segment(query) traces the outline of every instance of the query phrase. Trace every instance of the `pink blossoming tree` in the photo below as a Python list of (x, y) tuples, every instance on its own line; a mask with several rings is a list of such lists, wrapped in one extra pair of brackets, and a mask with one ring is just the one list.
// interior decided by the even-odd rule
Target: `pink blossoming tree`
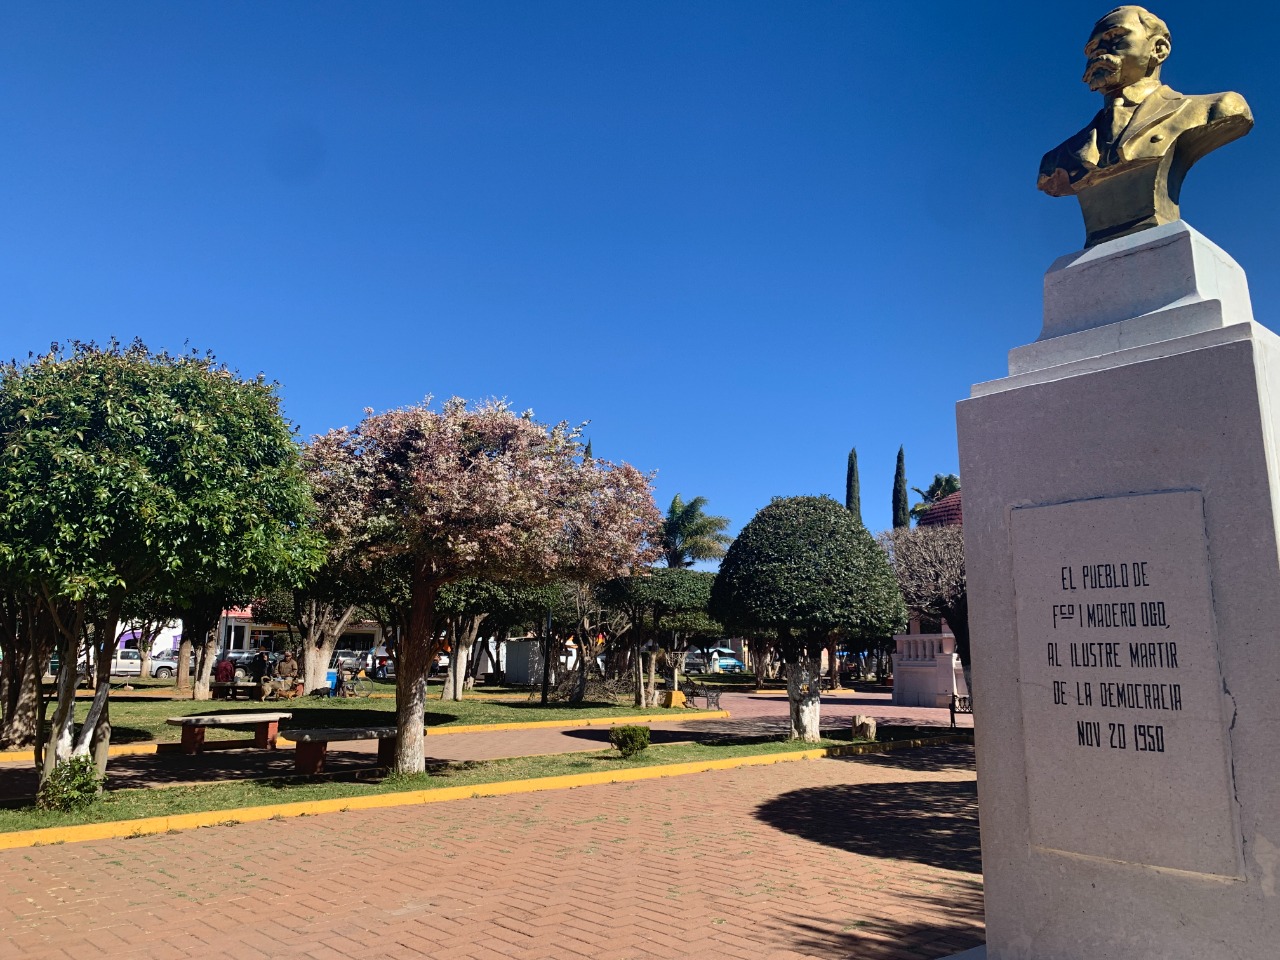
[(442, 586), (469, 576), (502, 582), (595, 581), (618, 576), (657, 558), (661, 518), (653, 501), (650, 478), (631, 466), (585, 456), (579, 431), (563, 423), (548, 427), (496, 400), (471, 407), (455, 397), (436, 411), (427, 402), (367, 417), (355, 428), (332, 431), (314, 439), (310, 453), (350, 490), (342, 508), (356, 513), (351, 532), (370, 566), (395, 555), (405, 558), (410, 570), (410, 607), (406, 635), (400, 639), (397, 669), (397, 772), (412, 773), (424, 770), (423, 714), (429, 668), (442, 644), (437, 600)]

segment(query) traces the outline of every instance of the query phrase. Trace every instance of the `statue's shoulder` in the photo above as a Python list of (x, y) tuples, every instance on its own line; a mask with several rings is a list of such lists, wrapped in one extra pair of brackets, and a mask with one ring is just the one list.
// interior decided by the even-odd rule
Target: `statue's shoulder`
[(1253, 117), (1248, 104), (1242, 95), (1234, 91), (1196, 95), (1186, 95), (1162, 86), (1159, 92), (1168, 99), (1179, 99), (1185, 101), (1194, 112), (1204, 118), (1204, 122), (1212, 123), (1223, 120), (1239, 118), (1252, 125)]
[(1052, 160), (1065, 157), (1077, 157), (1089, 151), (1096, 142), (1096, 135), (1098, 120), (1096, 115), (1089, 124), (1047, 152), (1043, 158), (1046, 163)]

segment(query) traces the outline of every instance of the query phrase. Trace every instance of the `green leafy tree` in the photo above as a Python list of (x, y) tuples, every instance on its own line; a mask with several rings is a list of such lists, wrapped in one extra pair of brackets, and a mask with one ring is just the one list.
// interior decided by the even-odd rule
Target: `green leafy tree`
[[(145, 590), (174, 601), (201, 592), (234, 592), (247, 582), (274, 583), (315, 562), (315, 544), (304, 528), (312, 505), (289, 425), (281, 416), (275, 388), (260, 378), (244, 381), (206, 356), (153, 354), (138, 342), (126, 347), (113, 343), (104, 348), (84, 343), (0, 367), (0, 548), (2, 578), (34, 593), (53, 626), (61, 662), (56, 710), (42, 764), (42, 778), (71, 756), (94, 754), (103, 770), (111, 731), (107, 694), (111, 656), (128, 593)], [(77, 738), (72, 736), (76, 652), (88, 645), (97, 668), (98, 689)]]
[[(450, 648), (450, 659), (441, 696), (444, 700), (462, 701), (465, 689), (472, 684), (475, 646), (482, 634), (497, 634), (517, 625), (530, 625), (545, 616), (549, 597), (547, 585), (506, 584), (468, 577), (441, 588), (438, 601), (438, 610), (443, 635)], [(490, 659), (496, 663), (496, 651), (490, 650)]]
[[(660, 649), (674, 654), (681, 649), (680, 634), (687, 632), (719, 632), (719, 625), (707, 615), (715, 574), (678, 567), (646, 569), (637, 575), (614, 579), (602, 585), (600, 592), (604, 604), (624, 612), (629, 624), (635, 663), (634, 682), (635, 706), (651, 706), (655, 704), (657, 660)], [(647, 646), (647, 671), (642, 669), (641, 651)]]
[(371, 563), (401, 557), (407, 574), (408, 602), (397, 650), (397, 772), (418, 773), (424, 769), (423, 715), (428, 671), (441, 646), (440, 592), (445, 586), (468, 577), (499, 582), (600, 581), (656, 558), (660, 518), (653, 501), (649, 478), (630, 465), (583, 458), (579, 432), (563, 424), (547, 427), (497, 401), (471, 407), (456, 397), (434, 411), (429, 402), (367, 417), (356, 428), (333, 431), (313, 441), (328, 462), (343, 462), (353, 479), (352, 500), (361, 517), (356, 539)]
[(688, 567), (699, 560), (714, 560), (723, 557), (732, 538), (723, 532), (729, 524), (728, 518), (705, 513), (706, 497), (697, 496), (686, 504), (678, 494), (672, 500), (662, 527), (662, 539), (663, 559), (669, 568)]
[(921, 497), (921, 501), (912, 506), (910, 513), (911, 518), (918, 523), (921, 519), (935, 503), (960, 489), (960, 478), (954, 474), (936, 474), (926, 491), (916, 487), (911, 488)]
[(821, 651), (832, 635), (843, 631), (856, 636), (893, 634), (906, 624), (906, 609), (887, 557), (862, 524), (847, 510), (829, 497), (776, 498), (746, 525), (728, 551), (712, 588), (710, 613), (731, 629), (775, 631), (783, 660), (787, 665), (793, 739), (819, 739), (820, 703), (818, 673)]
[(901, 445), (897, 455), (893, 487), (892, 502), (892, 527), (895, 529), (907, 527), (910, 523), (910, 513), (908, 501), (908, 490), (906, 477), (904, 449)]
[(862, 519), (861, 510), (860, 486), (856, 448), (851, 448), (848, 456), (846, 476), (845, 506), (861, 523)]

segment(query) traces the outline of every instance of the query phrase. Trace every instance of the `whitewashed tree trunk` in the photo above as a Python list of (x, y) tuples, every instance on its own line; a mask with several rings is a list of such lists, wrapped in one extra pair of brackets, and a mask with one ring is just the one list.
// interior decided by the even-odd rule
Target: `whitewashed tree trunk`
[(401, 773), (422, 773), (425, 768), (424, 712), (431, 650), (428, 645), (406, 642), (400, 647), (396, 673), (397, 696), (397, 733), (396, 772)]
[(425, 769), (425, 741), (424, 718), (427, 678), (437, 650), (435, 615), (438, 585), (423, 581), (424, 570), (419, 567), (414, 572), (415, 583), (411, 589), (410, 610), (408, 628), (398, 648), (397, 671), (397, 721), (396, 772), (402, 774), (422, 773)]
[(44, 752), (41, 774), (41, 783), (45, 780), (57, 765), (71, 756), (74, 746), (72, 729), (76, 683), (76, 649), (72, 645), (69, 658), (64, 643), (60, 655), (61, 664), (57, 679), (57, 705)]
[(801, 656), (798, 662), (788, 665), (787, 676), (791, 731), (790, 739), (816, 743), (820, 738), (820, 698), (819, 663), (806, 654)]
[(452, 631), (452, 648), (441, 700), (459, 701), (463, 699), (466, 678), (473, 647), (475, 643), (483, 617), (475, 617), (466, 621)]
[[(300, 626), (302, 641), (299, 652), (300, 666), (300, 675), (307, 693), (314, 693), (328, 687), (327, 672), (342, 634), (357, 609), (353, 606), (333, 608), (318, 601), (312, 600), (307, 602), (305, 615)], [(333, 610), (340, 611), (335, 617)]]
[(217, 638), (215, 633), (210, 632), (198, 647), (197, 674), (195, 680), (192, 699), (202, 701), (211, 699), (211, 691), (210, 686), (214, 662), (216, 655)]
[(658, 650), (652, 650), (646, 654), (648, 676), (647, 676), (644, 707), (652, 707), (656, 705), (656, 692), (657, 670)]

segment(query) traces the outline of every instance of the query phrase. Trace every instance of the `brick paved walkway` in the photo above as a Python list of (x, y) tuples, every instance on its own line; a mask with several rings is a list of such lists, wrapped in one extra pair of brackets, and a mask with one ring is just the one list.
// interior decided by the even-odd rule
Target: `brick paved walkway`
[(983, 938), (972, 749), (958, 746), (856, 759), (811, 761), (556, 792), (212, 828), (189, 833), (0, 852), (0, 956), (25, 958), (258, 960), (262, 958), (492, 960), (606, 960), (858, 958), (862, 960), (931, 960), (976, 944)]

